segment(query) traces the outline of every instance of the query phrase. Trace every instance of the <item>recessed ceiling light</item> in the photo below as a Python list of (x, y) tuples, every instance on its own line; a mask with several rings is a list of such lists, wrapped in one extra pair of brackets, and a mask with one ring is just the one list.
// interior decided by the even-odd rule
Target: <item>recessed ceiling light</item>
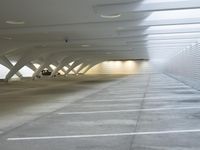
[(90, 45), (86, 44), (82, 44), (81, 47), (90, 47)]
[(101, 15), (102, 18), (106, 18), (109, 19), (118, 18), (122, 15), (120, 14), (115, 14), (111, 15)]
[(125, 30), (125, 28), (123, 27), (118, 27), (117, 30)]
[(17, 25), (22, 25), (26, 23), (23, 21), (13, 21), (9, 20), (5, 22), (8, 24)]
[(113, 53), (109, 52), (106, 52), (107, 55), (111, 55)]

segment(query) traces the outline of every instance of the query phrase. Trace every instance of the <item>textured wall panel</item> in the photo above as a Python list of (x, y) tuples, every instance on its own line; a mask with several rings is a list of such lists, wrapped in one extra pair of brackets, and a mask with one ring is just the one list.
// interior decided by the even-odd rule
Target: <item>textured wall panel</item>
[(174, 77), (191, 86), (199, 90), (200, 90), (200, 43), (198, 43), (196, 44), (185, 50), (184, 50), (178, 54), (177, 54), (169, 60), (166, 66), (166, 73)]

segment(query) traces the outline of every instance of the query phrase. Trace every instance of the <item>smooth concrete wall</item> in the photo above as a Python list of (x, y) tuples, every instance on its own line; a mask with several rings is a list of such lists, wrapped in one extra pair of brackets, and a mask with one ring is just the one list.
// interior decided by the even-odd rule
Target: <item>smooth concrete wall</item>
[(145, 73), (150, 71), (151, 69), (150, 65), (148, 61), (106, 61), (97, 65), (90, 70), (89, 70), (87, 74), (132, 74)]
[(184, 50), (170, 59), (166, 65), (165, 70), (165, 71), (168, 75), (172, 76), (181, 81), (191, 86), (192, 87), (197, 89), (200, 90), (200, 43), (196, 43), (196, 44)]

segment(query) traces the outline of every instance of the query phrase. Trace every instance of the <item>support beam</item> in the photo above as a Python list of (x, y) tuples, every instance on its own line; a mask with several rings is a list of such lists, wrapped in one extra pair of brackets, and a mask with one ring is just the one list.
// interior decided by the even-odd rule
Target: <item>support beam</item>
[[(76, 58), (70, 57), (66, 57), (68, 58), (64, 58), (62, 62), (61, 60), (60, 65), (58, 62), (57, 65), (58, 63), (57, 67), (58, 66), (54, 72), (52, 73), (51, 77), (53, 77), (57, 72), (62, 69), (63, 73), (64, 72), (66, 75), (67, 71), (61, 68), (63, 68), (65, 66), (69, 69), (71, 66), (68, 64), (70, 63)], [(76, 75), (76, 72), (73, 68), (72, 70)]]
[(34, 73), (32, 77), (33, 77), (34, 80), (36, 76), (40, 74), (43, 69), (47, 68), (50, 64), (50, 62), (44, 62), (44, 63), (40, 65), (40, 66)]
[(93, 67), (101, 62), (100, 60), (99, 62), (93, 63), (89, 65), (88, 66), (83, 73), (84, 74), (85, 74)]
[[(13, 68), (13, 64), (10, 62), (6, 56), (0, 56), (0, 63), (4, 65), (6, 67), (11, 70)], [(22, 76), (23, 75), (19, 72), (16, 72), (16, 74), (20, 79)]]
[(58, 65), (54, 71), (52, 72), (51, 76), (52, 78), (55, 74), (56, 76), (56, 73), (64, 67), (66, 63), (72, 62), (70, 61), (72, 60), (68, 58), (64, 58)]
[(88, 63), (83, 63), (80, 67), (76, 72), (77, 75), (82, 69), (84, 69), (87, 65), (88, 67)]
[(83, 73), (84, 74), (86, 74), (91, 68), (95, 66), (96, 65), (89, 65)]
[[(66, 67), (69, 69), (71, 66), (68, 64), (66, 64)], [(73, 68), (72, 71), (72, 73), (73, 71), (75, 75), (76, 73), (76, 72)], [(65, 72), (66, 74), (66, 71)]]
[(49, 65), (45, 67), (51, 72), (53, 72), (53, 69), (49, 66), (52, 64), (49, 64)]
[(25, 65), (34, 71), (34, 72), (38, 69), (30, 62), (27, 64)]
[[(69, 64), (66, 64), (62, 67), (65, 67), (66, 66), (69, 70), (70, 66)], [(63, 69), (62, 70), (66, 75), (67, 70)], [(76, 72), (73, 68), (72, 71), (75, 75), (76, 73)]]
[(34, 58), (26, 55), (25, 55), (23, 56), (19, 59), (19, 61), (15, 64), (16, 65), (12, 67), (12, 68), (6, 76), (5, 80), (7, 81), (12, 78), (13, 75), (17, 73), (20, 69), (33, 59)]
[(67, 72), (66, 70), (66, 75), (71, 71), (82, 63), (82, 61), (81, 63), (78, 59), (78, 61), (76, 61), (69, 67), (71, 68), (68, 68)]

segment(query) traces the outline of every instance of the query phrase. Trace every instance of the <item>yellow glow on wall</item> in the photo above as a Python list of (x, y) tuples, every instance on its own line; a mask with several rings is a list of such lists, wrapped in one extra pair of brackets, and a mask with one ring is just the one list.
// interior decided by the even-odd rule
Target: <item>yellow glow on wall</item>
[(59, 70), (58, 73), (60, 73), (62, 75), (66, 74), (61, 70)]
[(83, 73), (89, 66), (88, 64), (87, 66), (83, 68), (80, 72), (81, 73)]
[(65, 65), (63, 68), (66, 72), (68, 69)]
[(149, 63), (146, 61), (107, 61), (103, 62), (97, 65), (87, 72), (87, 74), (136, 74), (140, 72), (142, 69), (147, 67), (148, 68)]
[(81, 64), (79, 65), (73, 69), (73, 70), (77, 71), (81, 66), (83, 64)]
[(70, 66), (75, 62), (73, 61), (70, 63), (69, 64)]

